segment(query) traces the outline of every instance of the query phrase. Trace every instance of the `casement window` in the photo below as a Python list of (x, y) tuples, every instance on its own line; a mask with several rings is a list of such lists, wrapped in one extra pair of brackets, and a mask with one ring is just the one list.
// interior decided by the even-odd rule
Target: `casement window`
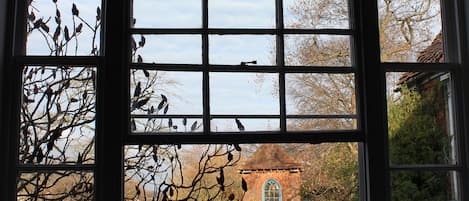
[[(466, 123), (468, 110), (464, 101), (468, 95), (465, 65), (467, 56), (465, 7), (466, 1), (429, 1), (288, 0), (237, 1), (221, 0), (115, 0), (111, 1), (89, 0), (80, 1), (52, 0), (10, 1), (8, 5), (2, 80), (2, 176), (2, 200), (257, 200), (307, 199), (344, 200), (427, 200), (431, 198), (442, 200), (468, 200), (465, 190), (468, 185)], [(283, 180), (264, 180), (274, 176)]]

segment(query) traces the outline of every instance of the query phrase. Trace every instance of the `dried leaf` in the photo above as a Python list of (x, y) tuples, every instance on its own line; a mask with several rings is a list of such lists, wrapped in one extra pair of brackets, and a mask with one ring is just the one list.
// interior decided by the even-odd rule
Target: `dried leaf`
[(141, 82), (138, 82), (136, 87), (134, 91), (134, 97), (139, 97), (141, 93)]
[(37, 163), (41, 163), (44, 157), (44, 155), (42, 150), (39, 146), (36, 157)]
[(77, 160), (77, 164), (81, 164), (83, 161), (82, 156), (79, 152), (78, 155)]
[(233, 156), (230, 151), (229, 153), (228, 151), (227, 158), (227, 159), (229, 162), (233, 160)]
[(191, 126), (191, 130), (192, 132), (196, 130), (197, 128), (197, 121), (195, 121)]
[(72, 9), (72, 14), (76, 16), (80, 15), (79, 14), (79, 11), (74, 3), (73, 2)]
[(241, 146), (240, 148), (239, 144), (234, 144), (235, 150), (240, 151), (242, 151)]
[(168, 126), (170, 129), (173, 125), (173, 123), (172, 118), (169, 118), (168, 122)]
[(41, 23), (40, 26), (44, 31), (49, 32), (50, 30), (48, 26), (44, 23)]
[(244, 131), (245, 129), (244, 125), (241, 123), (239, 119), (235, 118), (235, 121), (239, 130), (240, 131)]
[(143, 69), (143, 72), (146, 78), (147, 76), (147, 79), (150, 75), (150, 74), (147, 70)]
[(143, 59), (141, 55), (138, 55), (137, 60), (138, 63), (143, 63)]
[(234, 200), (235, 199), (235, 195), (232, 193), (231, 193), (228, 198), (230, 201)]
[(136, 104), (136, 108), (140, 108), (146, 104), (149, 100), (151, 98), (148, 97), (144, 99), (137, 102)]
[(248, 190), (247, 183), (243, 177), (242, 179), (242, 188), (244, 192), (248, 192), (246, 191)]
[(182, 123), (185, 127), (187, 124), (187, 118), (184, 117), (182, 121)]
[(165, 95), (161, 94), (162, 100), (166, 102), (167, 102), (167, 97)]
[(65, 26), (64, 31), (65, 40), (67, 41), (71, 40), (70, 39), (69, 31), (67, 26)]
[(96, 12), (97, 13), (96, 18), (97, 21), (100, 21), (101, 17), (101, 10), (99, 6), (98, 5)]
[(36, 18), (36, 17), (33, 11), (31, 11), (30, 15), (28, 17), (30, 21), (34, 21)]
[[(131, 119), (131, 131), (135, 131), (136, 129), (136, 123), (134, 119)], [(139, 145), (139, 150), (141, 148)]]
[(59, 10), (57, 8), (56, 11), (56, 17), (60, 18), (61, 16), (61, 14)]
[(177, 130), (179, 128), (177, 127), (179, 126), (175, 125), (174, 124), (173, 129)]
[(145, 45), (146, 41), (145, 37), (142, 35), (141, 34), (141, 38), (139, 42), (139, 46), (142, 47)]
[(54, 41), (57, 41), (61, 31), (61, 27), (59, 26), (58, 25), (54, 33), (53, 38)]
[(164, 106), (165, 102), (164, 100), (161, 100), (158, 106), (157, 105), (157, 110), (161, 110)]
[(166, 105), (164, 109), (164, 114), (167, 114), (169, 106), (169, 104), (166, 104)]
[(83, 25), (81, 22), (76, 28), (76, 33), (80, 33), (82, 31)]

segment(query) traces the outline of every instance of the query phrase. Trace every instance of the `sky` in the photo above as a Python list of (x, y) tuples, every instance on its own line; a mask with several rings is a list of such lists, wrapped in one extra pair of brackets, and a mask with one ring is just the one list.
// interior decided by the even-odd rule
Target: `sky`
[[(278, 81), (278, 74), (237, 73), (233, 74), (221, 73), (210, 73), (210, 86), (211, 114), (279, 114), (279, 103), (276, 85)], [(135, 28), (202, 28), (201, 0), (134, 0), (132, 12), (136, 21)], [(209, 35), (209, 64), (220, 64), (237, 65), (243, 61), (257, 61), (259, 65), (277, 65), (274, 58), (275, 46), (275, 35)], [(209, 28), (275, 28), (275, 0), (209, 0)], [(145, 47), (138, 50), (137, 54), (142, 56), (144, 62), (157, 63), (202, 64), (202, 40), (200, 35), (189, 35), (145, 35), (146, 41)], [(179, 83), (165, 88), (164, 84), (155, 87), (157, 93), (166, 93), (171, 102), (171, 108), (168, 114), (202, 114), (202, 74), (195, 72), (160, 72), (165, 74), (167, 80), (175, 80)], [(67, 25), (72, 33), (73, 22), (71, 16), (71, 5), (75, 2), (80, 12), (80, 17), (89, 22), (95, 22), (96, 8), (101, 5), (99, 0), (58, 0), (62, 18), (62, 27)], [(54, 32), (56, 26), (53, 18), (47, 16), (55, 16), (55, 6), (51, 0), (34, 0), (33, 7), (29, 10), (34, 12), (37, 19), (43, 17), (45, 21), (49, 19), (50, 35)], [(38, 31), (34, 31), (28, 38), (27, 51), (29, 55), (47, 55), (49, 52), (42, 36)], [(92, 32), (85, 26), (78, 40), (78, 55), (89, 55), (91, 48)], [(300, 0), (284, 0), (284, 17), (287, 25), (296, 18), (291, 12), (291, 7)], [(233, 120), (218, 120), (217, 125), (222, 125), (222, 130), (237, 130)], [(251, 123), (249, 128), (262, 130), (267, 127), (278, 128), (267, 124), (265, 119), (262, 123)], [(295, 46), (291, 40), (286, 40), (286, 53), (290, 52)], [(69, 47), (69, 53), (73, 52), (77, 41), (71, 40)], [(133, 35), (138, 43), (141, 35)], [(288, 106), (288, 110), (295, 110), (293, 106)], [(76, 24), (80, 23), (79, 19), (75, 18)], [(253, 120), (245, 120), (251, 122), (257, 122)]]

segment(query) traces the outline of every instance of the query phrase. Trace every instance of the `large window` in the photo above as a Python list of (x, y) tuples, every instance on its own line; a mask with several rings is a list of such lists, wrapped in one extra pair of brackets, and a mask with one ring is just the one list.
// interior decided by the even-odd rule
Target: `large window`
[(468, 187), (466, 128), (467, 110), (464, 100), (468, 96), (465, 65), (466, 59), (464, 1), (416, 0), (378, 0), (374, 1), (346, 0), (105, 0), (46, 0), (10, 1), (7, 43), (2, 88), (2, 138), (5, 182), (0, 199), (14, 200), (307, 200), (466, 200), (469, 196), (464, 190)]

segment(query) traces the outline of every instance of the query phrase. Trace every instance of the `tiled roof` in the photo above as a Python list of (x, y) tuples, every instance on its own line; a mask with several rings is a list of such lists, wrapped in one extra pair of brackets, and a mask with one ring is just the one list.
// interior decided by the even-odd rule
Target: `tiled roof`
[(280, 145), (272, 144), (264, 144), (257, 148), (256, 152), (249, 158), (247, 160), (241, 167), (242, 170), (268, 170), (285, 169), (300, 168), (301, 164), (293, 160), (285, 151)]
[[(419, 53), (417, 60), (418, 63), (440, 63), (444, 62), (444, 55), (443, 46), (442, 33), (440, 32), (435, 38), (429, 46)], [(422, 72), (406, 72), (408, 73), (403, 73), (399, 79), (398, 84), (403, 84), (414, 78), (418, 76)]]

